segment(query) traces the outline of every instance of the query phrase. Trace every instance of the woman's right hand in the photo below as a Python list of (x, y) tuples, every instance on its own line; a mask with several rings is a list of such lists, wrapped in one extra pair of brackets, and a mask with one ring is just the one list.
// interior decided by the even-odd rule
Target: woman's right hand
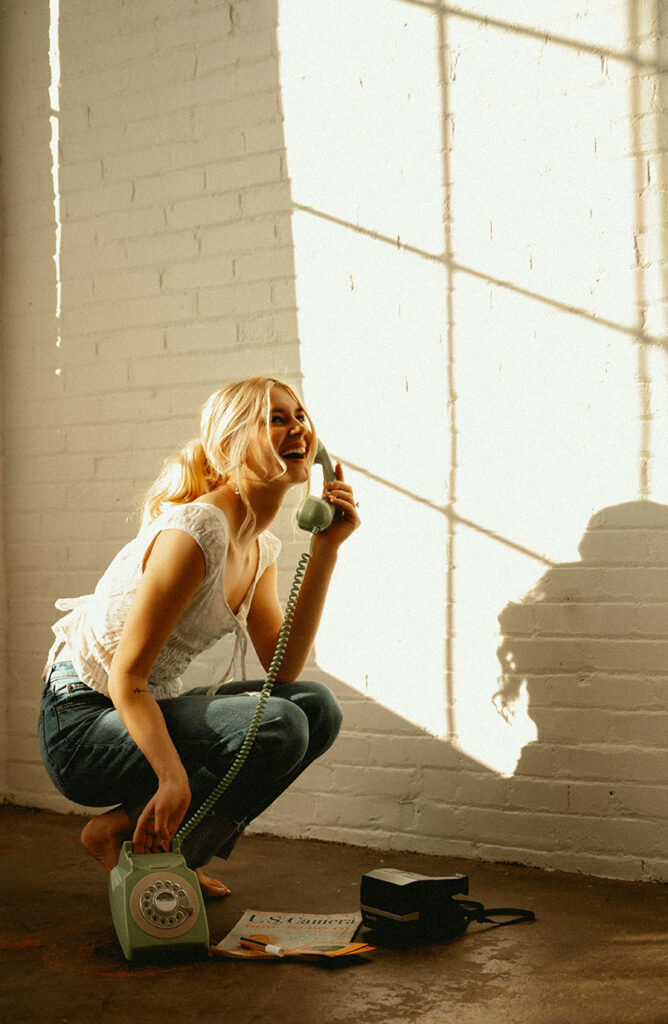
[(142, 812), (138, 820), (133, 837), (134, 853), (141, 854), (167, 852), (172, 839), (185, 815), (191, 800), (191, 793), (185, 771), (181, 778), (160, 781), (157, 791)]

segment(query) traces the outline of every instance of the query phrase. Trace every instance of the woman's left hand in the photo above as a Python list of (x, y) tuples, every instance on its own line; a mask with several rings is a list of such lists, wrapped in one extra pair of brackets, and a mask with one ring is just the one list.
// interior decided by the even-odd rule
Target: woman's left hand
[(360, 518), (351, 485), (345, 482), (341, 463), (337, 462), (335, 468), (336, 480), (325, 485), (323, 491), (323, 498), (335, 508), (336, 512), (333, 522), (327, 530), (317, 535), (318, 539), (331, 545), (338, 546), (352, 534), (360, 525)]

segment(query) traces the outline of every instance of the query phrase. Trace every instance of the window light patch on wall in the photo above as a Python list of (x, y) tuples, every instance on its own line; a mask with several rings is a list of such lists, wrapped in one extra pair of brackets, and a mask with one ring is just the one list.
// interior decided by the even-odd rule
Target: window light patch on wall
[[(445, 5), (435, 0), (345, 0), (306, 6), (282, 0), (279, 17), (282, 98), (292, 199), (300, 352), (305, 398), (331, 451), (341, 455), (360, 504), (364, 524), (342, 559), (316, 644), (317, 664), (417, 728), (456, 744), (468, 757), (503, 775), (512, 775), (524, 748), (537, 734), (523, 681), (530, 671), (519, 661), (501, 663), (503, 612), (531, 594), (543, 573), (580, 562), (579, 546), (591, 516), (601, 509), (655, 495), (668, 446), (668, 426), (649, 417), (664, 398), (665, 342), (648, 332), (649, 298), (662, 282), (638, 284), (633, 251), (634, 231), (657, 219), (657, 210), (635, 209), (636, 151), (618, 124), (647, 105), (634, 96), (643, 68), (649, 81), (656, 64), (638, 62), (623, 6), (593, 2), (601, 43), (551, 34), (550, 18), (536, 25), (536, 4), (514, 0), (505, 20), (480, 14), (480, 4)], [(493, 701), (502, 676), (518, 675), (515, 717), (498, 715)], [(561, 23), (577, 25), (578, 0), (567, 0)], [(652, 410), (643, 394), (652, 384)]]
[[(59, 0), (50, 0), (49, 51), (50, 79), (49, 96), (51, 137), (50, 135), (51, 170), (54, 198), (54, 211), (55, 231), (53, 256), (56, 272), (56, 348), (61, 348), (60, 320), (61, 316), (61, 243), (62, 233), (61, 212), (59, 147), (60, 143), (60, 59), (59, 36)], [(55, 371), (56, 376), (62, 376), (62, 369), (58, 367)]]

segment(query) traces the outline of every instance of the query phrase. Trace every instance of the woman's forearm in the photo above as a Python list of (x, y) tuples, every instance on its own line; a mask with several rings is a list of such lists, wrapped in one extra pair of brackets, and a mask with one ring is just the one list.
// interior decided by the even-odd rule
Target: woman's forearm
[(161, 710), (148, 688), (147, 681), (142, 675), (135, 675), (126, 671), (114, 671), (113, 666), (109, 679), (109, 694), (128, 732), (149, 762), (160, 782), (172, 780), (184, 781), (186, 773), (177, 751), (171, 739)]

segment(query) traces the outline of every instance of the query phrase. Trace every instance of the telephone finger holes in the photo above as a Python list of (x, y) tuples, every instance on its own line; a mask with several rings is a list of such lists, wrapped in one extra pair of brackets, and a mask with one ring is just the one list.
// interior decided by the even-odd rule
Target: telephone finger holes
[(193, 887), (185, 880), (175, 875), (165, 873), (147, 876), (135, 885), (130, 898), (130, 910), (135, 923), (145, 932), (156, 937), (177, 937), (192, 928), (199, 914), (199, 899)]

